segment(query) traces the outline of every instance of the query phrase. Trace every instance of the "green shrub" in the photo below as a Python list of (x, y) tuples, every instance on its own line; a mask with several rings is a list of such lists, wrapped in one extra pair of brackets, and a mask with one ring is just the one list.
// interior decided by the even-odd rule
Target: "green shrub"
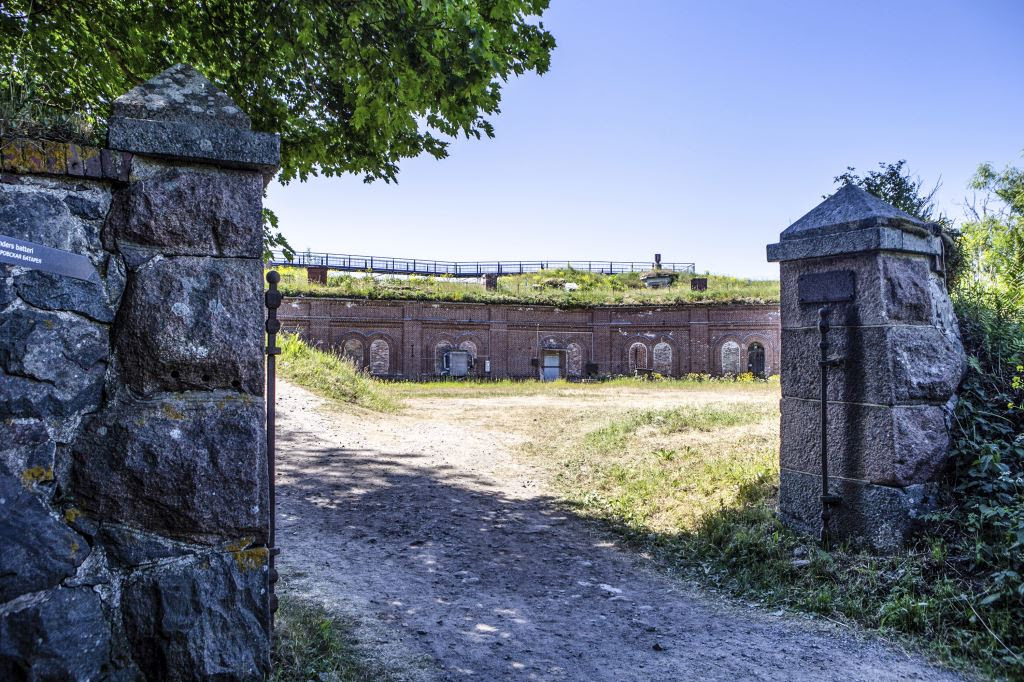
[(1021, 377), (1024, 372), (1024, 311), (1004, 306), (1000, 298), (975, 291), (969, 296), (958, 296), (957, 311), (969, 366), (961, 388), (955, 415), (951, 450), (953, 466), (948, 482), (946, 512), (939, 516), (954, 561), (965, 574), (971, 576), (972, 616), (993, 630), (992, 636), (1001, 639), (1003, 651), (993, 652), (1024, 677), (1024, 672), (1024, 609), (1024, 411), (1019, 407), (1024, 399)]

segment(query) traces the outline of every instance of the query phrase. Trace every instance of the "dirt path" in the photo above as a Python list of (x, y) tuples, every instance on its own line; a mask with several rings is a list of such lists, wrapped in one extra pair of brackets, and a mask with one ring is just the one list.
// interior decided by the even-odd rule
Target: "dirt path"
[[(416, 413), (397, 416), (340, 414), (306, 391), (282, 382), (279, 405), (279, 540), (283, 592), (310, 597), (358, 621), (357, 637), (372, 658), (382, 661), (400, 679), (427, 680), (839, 680), (954, 680), (960, 678), (886, 644), (853, 635), (848, 628), (721, 603), (681, 582), (655, 572), (583, 521), (564, 514), (545, 493), (540, 474), (510, 454), (516, 437), (467, 425), (449, 426), (442, 411), (429, 420)], [(516, 399), (503, 399), (502, 409), (515, 409)], [(471, 409), (471, 401), (459, 400), (457, 409)], [(535, 398), (523, 397), (522, 405), (535, 404)]]

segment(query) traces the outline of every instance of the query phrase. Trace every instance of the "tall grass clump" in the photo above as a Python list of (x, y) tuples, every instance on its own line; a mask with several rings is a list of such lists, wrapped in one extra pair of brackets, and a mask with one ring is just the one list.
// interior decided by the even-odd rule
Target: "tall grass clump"
[(43, 103), (49, 99), (36, 92), (33, 87), (8, 81), (5, 86), (0, 86), (0, 137), (9, 138), (25, 138), (94, 144), (102, 143), (102, 136), (90, 122), (78, 112), (65, 110)]
[(272, 658), (273, 672), (270, 679), (274, 682), (307, 682), (311, 680), (330, 680), (336, 682), (374, 682), (385, 681), (391, 678), (360, 654), (350, 624), (342, 619), (330, 616), (322, 606), (283, 595), (275, 619)]
[(279, 342), (281, 353), (278, 366), (281, 376), (305, 387), (318, 395), (344, 403), (355, 405), (380, 412), (393, 412), (399, 410), (400, 402), (390, 395), (386, 385), (360, 371), (350, 362), (332, 353), (319, 350), (307, 344), (296, 334), (281, 334)]

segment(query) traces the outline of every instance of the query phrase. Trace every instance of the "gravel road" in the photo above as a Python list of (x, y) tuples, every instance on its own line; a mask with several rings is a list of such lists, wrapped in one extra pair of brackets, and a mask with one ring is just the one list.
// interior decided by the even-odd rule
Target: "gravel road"
[[(443, 401), (430, 401), (437, 410), (430, 419), (422, 409), (396, 416), (333, 410), (321, 399), (294, 385), (279, 383), (278, 532), (282, 592), (313, 599), (358, 622), (356, 635), (365, 653), (401, 680), (584, 680), (589, 682), (639, 680), (955, 680), (964, 679), (890, 644), (823, 621), (735, 604), (652, 570), (643, 559), (622, 550), (596, 527), (559, 509), (544, 487), (543, 475), (515, 457), (516, 436), (446, 420)], [(528, 406), (535, 398), (504, 399), (502, 409), (515, 409), (515, 399)], [(471, 409), (471, 401), (458, 400), (456, 409)]]

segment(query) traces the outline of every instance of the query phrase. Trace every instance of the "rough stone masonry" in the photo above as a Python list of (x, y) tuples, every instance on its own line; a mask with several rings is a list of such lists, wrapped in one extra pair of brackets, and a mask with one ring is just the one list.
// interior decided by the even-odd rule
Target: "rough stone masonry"
[[(828, 306), (831, 329), (827, 334), (830, 357), (842, 358), (843, 365), (829, 369), (827, 408), (830, 491), (842, 499), (832, 511), (831, 536), (885, 551), (898, 547), (914, 533), (915, 521), (933, 503), (936, 477), (946, 463), (951, 415), (965, 363), (958, 326), (944, 282), (943, 245), (938, 226), (922, 222), (850, 184), (840, 190), (781, 233), (780, 243), (768, 246), (768, 260), (780, 262), (782, 343), (781, 354), (782, 392), (780, 514), (785, 523), (816, 534), (821, 527), (821, 491), (819, 306)], [(824, 304), (815, 283), (842, 277), (853, 278), (853, 299)]]
[(0, 266), (0, 578), (0, 680), (262, 679), (268, 671), (268, 484), (265, 447), (261, 204), (264, 181), (279, 163), (279, 137), (252, 131), (247, 115), (193, 68), (178, 64), (114, 101), (107, 149), (32, 140), (2, 140), (0, 194), (0, 234), (87, 256), (99, 279), (88, 282), (20, 267)]

